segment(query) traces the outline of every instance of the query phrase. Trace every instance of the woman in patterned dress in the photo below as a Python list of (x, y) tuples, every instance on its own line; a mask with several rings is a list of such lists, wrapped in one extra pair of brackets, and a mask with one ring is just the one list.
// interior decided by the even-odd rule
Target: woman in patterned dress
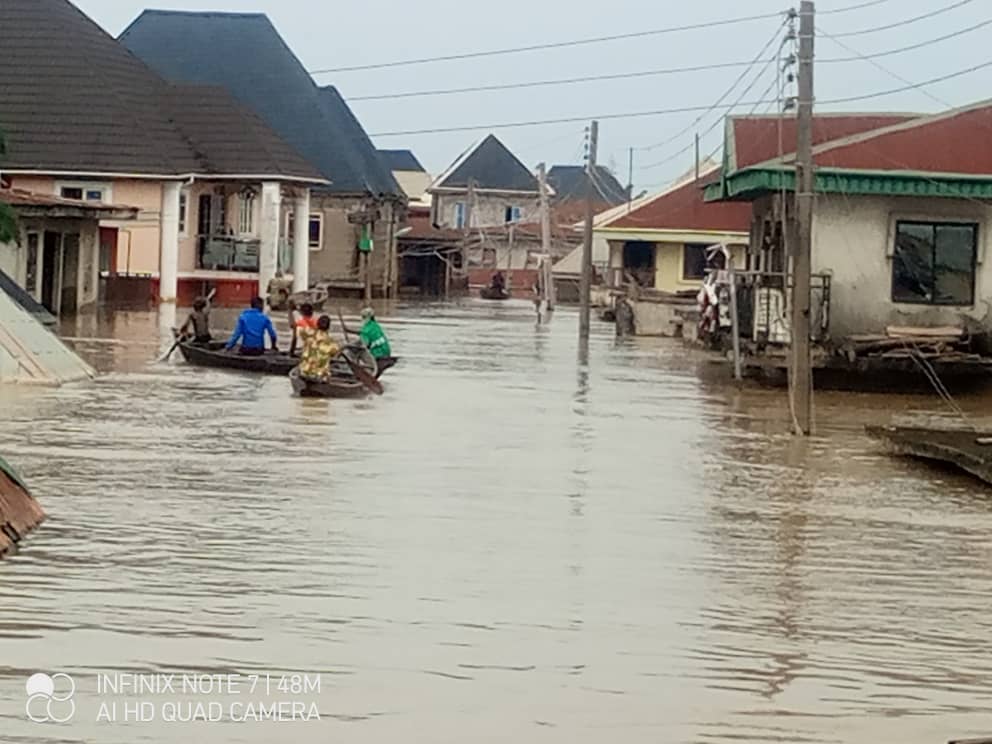
[(324, 315), (318, 319), (316, 328), (300, 328), (298, 332), (303, 344), (300, 365), (300, 375), (304, 378), (316, 381), (327, 381), (331, 375), (330, 365), (332, 360), (340, 351), (339, 347), (329, 333), (331, 322), (329, 316)]

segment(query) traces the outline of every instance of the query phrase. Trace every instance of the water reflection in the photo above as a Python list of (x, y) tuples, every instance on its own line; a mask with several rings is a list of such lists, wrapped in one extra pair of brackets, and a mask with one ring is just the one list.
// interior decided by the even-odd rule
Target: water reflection
[[(709, 364), (676, 341), (616, 338), (598, 323), (584, 353), (577, 342), (577, 315), (560, 307), (551, 323), (535, 327), (531, 303), (466, 301), (446, 305), (382, 307), (381, 317), (402, 362), (386, 379), (386, 395), (365, 401), (314, 401), (291, 398), (287, 381), (156, 363), (178, 318), (146, 311), (93, 316), (62, 330), (107, 375), (91, 385), (0, 392), (7, 427), (0, 431), (0, 451), (24, 469), (52, 517), (18, 557), (0, 567), (0, 705), (5, 742), (266, 742), (287, 740), (285, 726), (97, 725), (87, 718), (55, 731), (22, 721), (23, 679), (37, 669), (64, 670), (80, 680), (79, 710), (93, 710), (93, 675), (110, 670), (299, 671), (322, 673), (321, 724), (294, 724), (293, 743), (396, 740), (485, 741), (896, 741), (921, 744), (987, 734), (992, 656), (988, 651), (992, 500), (970, 480), (885, 457), (862, 433), (867, 422), (942, 420), (936, 399), (817, 395), (818, 437), (794, 440), (781, 392), (725, 385)], [(232, 328), (238, 309), (215, 311), (216, 336)], [(960, 401), (971, 416), (987, 415), (989, 397)]]

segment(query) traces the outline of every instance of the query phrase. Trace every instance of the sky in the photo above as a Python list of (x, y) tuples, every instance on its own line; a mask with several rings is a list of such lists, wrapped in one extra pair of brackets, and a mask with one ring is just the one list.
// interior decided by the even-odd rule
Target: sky
[[(379, 148), (411, 148), (428, 170), (437, 175), (484, 134), (495, 132), (527, 165), (583, 162), (586, 120), (606, 115), (696, 107), (713, 108), (748, 66), (503, 91), (476, 91), (455, 95), (357, 101), (362, 96), (660, 70), (773, 58), (779, 46), (781, 19), (768, 19), (587, 45), (473, 59), (315, 75), (320, 85), (336, 84)], [(607, 3), (577, 3), (572, 0), (436, 0), (418, 4), (403, 0), (319, 3), (312, 0), (74, 0), (78, 7), (116, 37), (144, 8), (265, 12), (309, 71), (655, 30), (783, 11), (789, 0), (696, 0), (611, 0)], [(860, 56), (903, 49), (992, 20), (990, 0), (818, 0), (815, 91), (818, 111), (896, 111), (933, 112), (986, 98), (990, 67), (923, 88), (854, 102), (828, 103), (837, 99), (878, 94), (954, 73), (992, 60), (986, 44), (992, 25), (917, 49), (866, 60)], [(599, 162), (614, 169), (622, 183), (628, 182), (630, 148), (634, 148), (634, 190), (656, 190), (693, 168), (694, 132), (701, 133), (701, 155), (719, 152), (726, 112), (749, 113), (761, 99), (757, 112), (776, 109), (775, 65), (762, 62), (749, 69), (742, 82), (712, 110), (600, 121)], [(543, 126), (496, 128), (503, 123), (575, 117), (583, 121)], [(387, 133), (461, 126), (476, 127), (473, 131), (391, 136)], [(950, 10), (920, 21), (882, 29), (943, 8)], [(828, 61), (854, 57), (854, 62)]]

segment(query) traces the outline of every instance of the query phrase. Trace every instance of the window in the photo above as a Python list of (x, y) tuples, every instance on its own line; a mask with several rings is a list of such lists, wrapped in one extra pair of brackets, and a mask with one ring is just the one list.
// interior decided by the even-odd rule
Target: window
[(893, 260), (892, 301), (900, 303), (969, 306), (974, 304), (975, 269), (977, 248), (978, 226), (971, 223), (936, 223), (900, 221), (896, 223), (896, 234)]
[(309, 220), (309, 248), (312, 250), (320, 250), (322, 247), (322, 237), (323, 223), (322, 214), (311, 214)]
[(454, 221), (455, 227), (460, 229), (466, 227), (466, 218), (467, 210), (465, 202), (459, 202), (455, 204), (454, 216), (455, 214)]
[(103, 201), (104, 192), (99, 189), (87, 189), (85, 192), (85, 200), (90, 201)]
[(239, 196), (239, 233), (246, 235), (254, 233), (254, 219), (255, 193), (251, 191), (244, 191)]
[(80, 187), (62, 187), (60, 193), (62, 198), (78, 200), (83, 200), (83, 189)]
[[(310, 213), (308, 229), (308, 243), (310, 250), (315, 251), (321, 250), (322, 246), (323, 230), (323, 215), (320, 213)], [(287, 222), (286, 231), (287, 243), (292, 244), (295, 238), (295, 230), (294, 213), (290, 211), (287, 215)]]
[(521, 208), (516, 206), (507, 206), (505, 210), (505, 223), (514, 223), (520, 221), (522, 212)]
[(179, 232), (182, 236), (187, 234), (188, 216), (188, 204), (189, 198), (188, 191), (184, 189), (180, 192), (179, 203)]
[(700, 280), (706, 277), (707, 259), (706, 255), (708, 246), (701, 244), (685, 244), (683, 247), (683, 265), (682, 278), (685, 280)]

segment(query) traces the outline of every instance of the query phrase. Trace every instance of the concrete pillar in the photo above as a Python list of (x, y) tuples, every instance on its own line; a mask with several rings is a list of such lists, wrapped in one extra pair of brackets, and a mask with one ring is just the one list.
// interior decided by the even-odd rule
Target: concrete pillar
[(293, 292), (300, 292), (309, 289), (309, 233), (310, 193), (309, 189), (305, 189), (297, 195), (293, 201), (294, 239), (292, 248), (293, 254), (292, 268), (293, 274)]
[(277, 270), (279, 247), (281, 204), (281, 185), (277, 182), (263, 182), (262, 187), (262, 193), (260, 227), (259, 280), (259, 295), (265, 299), (269, 283), (276, 275)]
[(160, 223), (159, 298), (161, 302), (176, 302), (178, 283), (180, 194), (182, 186), (181, 182), (163, 182)]

